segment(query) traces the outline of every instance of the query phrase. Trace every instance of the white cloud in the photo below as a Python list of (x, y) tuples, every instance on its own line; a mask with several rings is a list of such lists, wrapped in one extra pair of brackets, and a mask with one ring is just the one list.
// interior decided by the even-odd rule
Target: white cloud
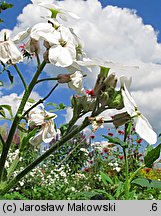
[[(85, 1), (81, 0), (65, 0), (58, 3), (66, 9), (75, 13), (82, 18), (76, 21), (72, 20), (70, 21), (69, 25), (73, 27), (82, 40), (84, 41), (85, 49), (89, 57), (103, 58), (105, 60), (112, 60), (127, 65), (139, 65), (139, 70), (127, 70), (123, 71), (121, 70), (115, 71), (118, 76), (123, 74), (127, 76), (132, 76), (133, 81), (132, 85), (133, 95), (139, 106), (155, 127), (158, 128), (161, 126), (160, 110), (161, 106), (161, 100), (159, 100), (159, 92), (161, 92), (160, 82), (161, 78), (161, 44), (157, 42), (157, 34), (151, 25), (144, 25), (142, 19), (136, 15), (136, 12), (128, 9), (115, 7), (109, 5), (105, 8), (102, 8), (101, 3), (97, 0), (89, 0)], [(18, 17), (19, 25), (14, 30), (14, 32), (18, 32), (19, 30), (23, 30), (29, 26), (41, 21), (40, 15), (44, 17), (44, 10), (37, 7), (35, 8), (30, 4), (24, 9), (22, 14)], [(96, 79), (97, 72), (93, 72), (93, 74), (89, 74), (87, 78), (89, 87), (92, 87), (91, 83)]]
[[(13, 116), (15, 116), (16, 113), (21, 101), (22, 95), (23, 94), (19, 95), (15, 93), (10, 93), (12, 94), (8, 95), (1, 96), (0, 101), (0, 105), (10, 105), (12, 109)], [(30, 98), (34, 100), (35, 102), (39, 100), (41, 98), (40, 95), (36, 92), (32, 92), (30, 96)], [(7, 117), (10, 117), (9, 113), (6, 109), (5, 112), (5, 113)]]

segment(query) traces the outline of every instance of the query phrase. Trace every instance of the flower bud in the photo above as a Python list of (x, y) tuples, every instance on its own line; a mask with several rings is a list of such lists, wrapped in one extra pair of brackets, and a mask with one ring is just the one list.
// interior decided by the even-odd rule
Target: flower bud
[(116, 91), (114, 94), (112, 101), (110, 101), (109, 105), (108, 103), (109, 108), (111, 108), (118, 109), (118, 110), (123, 108), (124, 107), (123, 102), (122, 96), (120, 91)]
[(107, 106), (108, 104), (109, 98), (109, 94), (107, 92), (103, 92), (101, 96), (99, 98), (99, 102), (100, 102), (102, 106)]
[(115, 126), (117, 128), (122, 125), (123, 125), (128, 122), (131, 118), (129, 114), (126, 112), (123, 113), (114, 115), (113, 118), (113, 123)]
[(66, 83), (70, 82), (70, 74), (60, 74), (56, 77), (58, 78), (58, 82), (61, 83)]
[(31, 53), (35, 53), (33, 52), (38, 53), (39, 53), (40, 49), (38, 41), (34, 39), (31, 39), (30, 44), (30, 49)]
[(48, 56), (49, 58), (49, 51), (47, 49), (46, 53), (45, 51), (43, 55), (44, 59), (44, 60), (46, 63), (50, 63), (49, 60)]
[(49, 43), (50, 42), (44, 41), (44, 44), (42, 44), (46, 47), (45, 48), (49, 49), (51, 47)]
[(111, 74), (105, 79), (104, 83), (107, 87), (111, 87), (115, 88), (117, 83), (117, 78), (113, 72), (112, 74)]

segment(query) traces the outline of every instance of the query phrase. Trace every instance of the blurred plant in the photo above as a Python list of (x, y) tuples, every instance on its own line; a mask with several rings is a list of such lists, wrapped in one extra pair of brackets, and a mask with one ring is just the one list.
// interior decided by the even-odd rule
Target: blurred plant
[[(40, 173), (39, 179), (36, 183), (41, 187), (42, 183), (44, 169), (40, 169), (43, 164), (47, 167), (51, 160), (54, 172), (63, 165), (67, 170), (70, 169), (70, 175), (74, 174), (83, 168), (85, 173), (100, 172), (101, 165), (110, 156), (109, 160), (111, 176), (121, 171), (121, 161), (125, 161), (124, 169), (125, 173), (121, 178), (124, 186), (125, 198), (129, 200), (131, 183), (141, 185), (148, 184), (145, 180), (133, 179), (142, 167), (137, 162), (141, 156), (138, 156), (138, 149), (135, 149), (130, 163), (136, 162), (129, 167), (128, 155), (128, 151), (132, 151), (127, 137), (131, 135), (132, 123), (136, 121), (136, 132), (141, 138), (138, 143), (143, 139), (152, 144), (157, 143), (157, 136), (147, 119), (140, 112), (129, 91), (131, 79), (124, 76), (120, 76), (120, 87), (117, 86), (118, 79), (116, 75), (110, 71), (111, 66), (116, 64), (109, 61), (105, 61), (97, 59), (89, 59), (83, 49), (82, 42), (72, 29), (61, 23), (61, 19), (68, 21), (68, 17), (78, 19), (78, 16), (63, 9), (56, 2), (52, 4), (47, 4), (43, 1), (33, 2), (33, 7), (44, 7), (46, 11), (46, 16), (43, 23), (38, 23), (17, 34), (14, 38), (11, 38), (6, 29), (1, 31), (0, 53), (1, 73), (7, 74), (12, 85), (14, 81), (14, 76), (9, 69), (13, 67), (20, 80), (24, 91), (22, 98), (17, 98), (16, 105), (16, 113), (14, 116), (10, 105), (0, 104), (0, 120), (12, 121), (10, 129), (0, 135), (1, 150), (0, 163), (0, 195), (4, 195), (14, 188), (19, 184), (24, 185), (25, 176), (33, 174), (32, 172)], [(87, 144), (86, 139), (81, 132), (88, 126), (91, 125), (92, 129), (91, 135), (100, 128), (104, 127), (104, 123), (114, 125), (116, 129), (125, 124), (125, 131), (119, 131), (120, 136), (124, 136), (123, 140), (119, 139), (118, 137), (114, 138), (113, 133), (109, 132), (107, 138), (110, 143), (121, 146), (117, 150), (117, 160), (121, 159), (120, 164), (114, 159), (113, 150), (105, 146), (101, 150), (96, 146), (92, 150)], [(63, 103), (55, 106), (53, 102), (47, 105), (53, 105), (55, 110), (50, 112), (46, 110), (44, 103), (59, 86), (66, 84), (71, 89), (76, 92), (71, 99), (72, 117), (68, 123), (57, 128), (55, 120), (59, 115), (54, 112), (67, 108)], [(26, 57), (30, 61), (36, 57), (37, 68), (28, 84), (17, 63), (24, 61)], [(36, 85), (49, 81), (54, 82), (50, 91), (42, 98), (37, 101), (32, 101), (31, 94)], [(88, 71), (94, 66), (99, 66), (99, 71), (97, 79), (92, 90), (85, 90), (83, 83), (83, 78), (87, 76), (84, 71)], [(66, 74), (60, 74), (56, 77), (46, 77), (41, 80), (40, 76), (48, 63), (66, 70)], [(159, 157), (160, 149), (160, 144), (154, 149), (149, 149), (144, 159), (145, 166), (150, 168), (155, 160)], [(107, 115), (101, 117), (101, 113), (112, 109), (115, 110), (115, 115), (111, 117)], [(42, 143), (48, 144), (50, 147), (41, 153), (40, 148)], [(10, 7), (10, 4), (2, 3), (1, 10)], [(91, 181), (94, 185), (98, 186), (97, 178), (93, 178)], [(119, 159), (119, 153), (121, 147), (123, 154)], [(66, 176), (67, 174), (63, 171), (58, 174)], [(49, 176), (50, 181), (57, 186), (56, 180), (52, 182)], [(89, 161), (84, 162), (90, 154)], [(92, 172), (90, 165), (94, 164)], [(81, 125), (77, 124), (81, 118)], [(129, 175), (130, 170), (135, 173)], [(87, 184), (88, 191), (91, 187)], [(21, 45), (17, 49), (17, 44)], [(149, 182), (149, 186), (154, 185)], [(116, 178), (114, 182), (119, 181)], [(3, 80), (0, 84), (3, 85)]]

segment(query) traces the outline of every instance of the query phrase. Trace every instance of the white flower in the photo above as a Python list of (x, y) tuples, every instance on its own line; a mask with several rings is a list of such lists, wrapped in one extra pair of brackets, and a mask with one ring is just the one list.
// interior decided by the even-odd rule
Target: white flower
[(106, 60), (106, 61), (100, 59), (94, 58), (96, 59), (92, 59), (85, 57), (80, 61), (75, 61), (75, 65), (72, 65), (77, 68), (79, 65), (85, 67), (87, 67), (91, 72), (91, 68), (95, 67), (96, 66), (100, 66), (108, 68), (111, 68), (117, 71), (120, 70), (125, 70), (138, 69), (138, 67), (136, 66), (128, 66), (120, 64), (121, 63), (114, 62), (110, 60)]
[(88, 154), (89, 154), (89, 151), (88, 150), (84, 148), (80, 148), (80, 151), (84, 152)]
[(61, 18), (62, 20), (67, 21), (69, 17), (70, 18), (79, 19), (79, 17), (75, 14), (71, 12), (64, 9), (63, 9), (59, 6), (52, 0), (31, 0), (33, 3), (37, 5), (45, 8), (51, 11), (52, 14), (51, 15), (52, 17), (57, 18), (57, 16)]
[(54, 125), (53, 119), (54, 119), (58, 116), (55, 114), (53, 114), (46, 111), (40, 106), (41, 107), (36, 107), (31, 110), (28, 115), (28, 124), (30, 128), (38, 127), (39, 125), (40, 129), (39, 132), (33, 137), (30, 139), (30, 143), (36, 146), (40, 144), (41, 144), (41, 142), (49, 143), (50, 142), (57, 137), (57, 132)]
[(68, 82), (69, 89), (70, 88), (74, 90), (79, 94), (85, 93), (85, 91), (83, 87), (83, 76), (81, 72), (80, 71), (76, 71), (76, 72), (70, 75), (70, 80), (72, 81)]
[(157, 135), (153, 130), (150, 124), (146, 118), (142, 115), (138, 109), (138, 108), (134, 100), (128, 91), (125, 85), (124, 84), (124, 89), (122, 89), (122, 93), (124, 105), (127, 112), (130, 116), (135, 118), (136, 120), (136, 125), (135, 129), (139, 136), (145, 140), (150, 144), (155, 144), (157, 141)]
[(114, 166), (118, 167), (118, 163), (116, 162), (115, 161)]
[(124, 84), (128, 90), (129, 89), (132, 81), (132, 77), (129, 78), (123, 75), (121, 76), (120, 77), (120, 81), (121, 87), (124, 87)]
[(59, 31), (55, 31), (54, 34), (51, 35), (51, 37), (45, 38), (48, 43), (49, 41), (50, 47), (48, 56), (49, 62), (57, 66), (66, 67), (70, 66), (76, 58), (76, 44), (75, 39), (70, 30), (71, 29), (65, 28), (67, 27), (60, 26), (58, 30)]
[(109, 162), (111, 163), (108, 163), (109, 166), (113, 166), (113, 163)]
[(115, 167), (114, 170), (117, 170), (115, 171), (120, 172), (121, 168), (119, 167)]
[(39, 52), (39, 46), (38, 42), (41, 40), (52, 37), (55, 30), (52, 25), (51, 23), (38, 23), (31, 28), (27, 28), (26, 30), (19, 33), (13, 38), (13, 40), (15, 43), (19, 43), (29, 37), (29, 38), (25, 43), (25, 49), (29, 52), (31, 53), (36, 51)]
[[(15, 64), (20, 62), (23, 61), (23, 57), (20, 51), (19, 51), (14, 43), (9, 37), (5, 38), (5, 34), (6, 33), (2, 32), (0, 34), (1, 41), (0, 39), (0, 62), (1, 60), (4, 64), (8, 62), (9, 61), (11, 61), (12, 64)], [(4, 38), (2, 41), (3, 36)]]

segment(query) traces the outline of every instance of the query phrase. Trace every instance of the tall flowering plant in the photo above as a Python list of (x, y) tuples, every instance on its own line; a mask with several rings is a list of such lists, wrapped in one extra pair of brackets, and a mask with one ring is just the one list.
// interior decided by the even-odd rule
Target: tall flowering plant
[[(128, 126), (131, 122), (136, 121), (136, 132), (151, 145), (157, 142), (157, 136), (147, 119), (139, 112), (135, 102), (128, 90), (129, 82), (128, 78), (122, 76), (120, 79), (120, 87), (116, 88), (118, 80), (115, 74), (110, 73), (111, 62), (105, 61), (98, 59), (89, 59), (83, 49), (82, 43), (80, 39), (71, 28), (67, 27), (61, 23), (61, 19), (66, 21), (70, 18), (79, 19), (78, 16), (59, 7), (58, 3), (51, 1), (45, 3), (41, 0), (38, 1), (32, 0), (32, 3), (37, 6), (42, 7), (46, 10), (46, 15), (43, 22), (30, 26), (25, 30), (18, 33), (13, 39), (7, 32), (2, 31), (0, 37), (0, 59), (4, 73), (9, 67), (13, 67), (18, 75), (23, 85), (24, 91), (15, 116), (11, 118), (12, 122), (6, 139), (1, 133), (0, 138), (1, 145), (0, 168), (0, 195), (7, 193), (12, 188), (27, 174), (44, 160), (88, 126), (92, 125), (92, 131), (95, 132), (99, 127), (103, 127), (104, 123), (112, 123), (117, 128), (122, 125), (126, 125), (124, 144), (128, 133)], [(73, 113), (71, 120), (66, 124), (66, 128), (62, 132), (62, 127), (59, 129), (55, 127), (54, 119), (59, 117), (55, 113), (51, 113), (45, 110), (43, 103), (53, 92), (57, 88), (63, 83), (67, 83), (69, 88), (73, 89), (76, 93), (71, 100), (71, 105)], [(23, 152), (26, 146), (32, 145), (39, 149), (42, 142), (49, 143), (53, 142), (49, 149), (35, 160), (30, 163), (26, 168), (13, 177), (12, 173), (16, 170), (17, 165), (23, 157)], [(48, 80), (55, 80), (56, 84), (46, 96), (38, 101), (33, 103), (28, 101), (35, 86)], [(34, 55), (37, 60), (37, 68), (31, 80), (28, 84), (24, 77), (24, 72), (20, 71), (18, 64), (28, 57), (32, 58)], [(22, 132), (18, 152), (14, 162), (10, 167), (6, 166), (6, 162), (15, 134), (19, 128)], [(90, 76), (84, 72), (89, 70), (95, 66), (99, 66), (100, 71), (93, 90), (85, 90), (83, 84), (83, 80), (85, 76)], [(65, 74), (60, 74), (56, 77), (40, 79), (40, 76), (43, 72), (47, 64), (51, 64), (65, 69), (69, 72)], [(100, 115), (103, 111), (113, 109), (117, 112), (110, 120), (106, 120), (107, 116)], [(6, 108), (12, 114), (11, 107), (1, 104), (0, 107), (0, 114), (3, 119), (6, 119), (5, 112)], [(127, 194), (126, 198), (128, 198), (128, 170), (126, 154), (126, 150), (124, 147), (126, 170), (127, 173), (126, 178), (127, 183), (125, 189)], [(24, 44), (21, 51), (18, 49), (17, 45), (22, 43)], [(82, 123), (77, 126), (77, 121), (83, 117)], [(115, 140), (110, 141), (121, 144), (121, 141)], [(8, 72), (10, 79), (11, 81), (11, 76)]]

